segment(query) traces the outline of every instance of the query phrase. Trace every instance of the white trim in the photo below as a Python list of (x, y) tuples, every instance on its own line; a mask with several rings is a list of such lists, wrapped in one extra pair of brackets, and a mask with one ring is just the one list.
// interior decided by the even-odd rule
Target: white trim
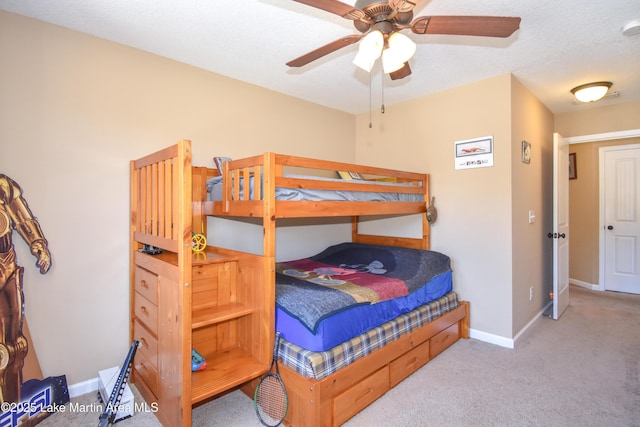
[(533, 317), (531, 321), (518, 332), (515, 337), (511, 339), (481, 331), (473, 329), (469, 330), (470, 339), (471, 338), (510, 349), (515, 349), (515, 343), (523, 333), (527, 331), (538, 319), (542, 317), (546, 310), (554, 303), (550, 301), (538, 314)]
[(477, 339), (481, 341), (512, 349), (514, 348), (514, 340), (500, 336), (481, 331), (470, 329), (469, 334), (470, 334), (470, 338)]
[(99, 381), (98, 377), (97, 377), (78, 383), (68, 386), (69, 397), (72, 398), (93, 392), (97, 392), (99, 385)]
[(569, 278), (570, 283), (583, 288), (591, 290), (595, 290), (597, 291), (601, 290), (599, 285), (586, 282), (575, 279)]
[(572, 144), (592, 142), (596, 142), (619, 139), (638, 137), (640, 137), (640, 129), (631, 129), (633, 130), (620, 131), (603, 133), (571, 137), (566, 137), (564, 138), (567, 143)]

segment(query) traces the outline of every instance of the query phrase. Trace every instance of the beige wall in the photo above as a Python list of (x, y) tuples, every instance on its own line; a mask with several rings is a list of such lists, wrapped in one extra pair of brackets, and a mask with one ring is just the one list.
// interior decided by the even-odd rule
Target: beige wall
[[(626, 138), (620, 140), (575, 144), (571, 145), (570, 152), (576, 153), (577, 165), (577, 179), (570, 181), (569, 189), (570, 193), (570, 225), (569, 276), (575, 282), (587, 285), (599, 285), (599, 230), (599, 147), (606, 146), (632, 144), (640, 143), (640, 138)], [(555, 129), (565, 137), (572, 137), (630, 130), (640, 128), (640, 102), (630, 102), (611, 106), (583, 109), (569, 113), (555, 115)]]
[[(369, 113), (357, 116), (356, 141), (356, 158), (359, 163), (382, 165), (430, 173), (432, 193), (435, 197), (439, 215), (437, 223), (432, 227), (432, 249), (451, 255), (454, 272), (454, 286), (463, 298), (471, 301), (471, 326), (476, 332), (510, 340), (523, 324), (542, 308), (544, 291), (548, 289), (548, 258), (540, 249), (546, 244), (540, 237), (544, 223), (549, 221), (550, 207), (541, 186), (548, 184), (548, 171), (542, 160), (548, 158), (553, 116), (508, 74), (400, 104), (387, 107), (384, 116), (376, 111), (373, 117), (373, 128), (369, 129)], [(454, 170), (454, 141), (493, 135), (495, 156), (493, 167), (467, 170)], [(532, 142), (535, 158), (527, 168), (520, 163), (520, 143), (523, 138)], [(529, 226), (524, 213), (536, 209), (538, 221)], [(530, 303), (528, 298), (529, 285), (535, 287), (536, 299)], [(514, 281), (526, 274), (527, 280)], [(512, 128), (512, 107), (515, 123)]]
[(636, 129), (640, 128), (640, 101), (636, 102), (627, 102), (603, 107), (577, 106), (575, 111), (555, 115), (554, 127), (556, 132), (560, 133), (563, 137), (572, 137), (627, 130)]
[[(512, 170), (511, 179), (512, 183), (513, 265), (512, 281), (513, 285), (512, 309), (513, 313), (513, 334), (515, 335), (531, 321), (549, 301), (549, 293), (553, 286), (552, 242), (546, 235), (552, 228), (552, 212), (553, 200), (551, 191), (553, 175), (553, 114), (531, 94), (517, 79), (512, 78)], [(532, 154), (530, 164), (522, 163), (522, 143), (523, 139), (531, 144)], [(535, 218), (531, 224), (529, 221), (529, 211), (533, 212)], [(533, 288), (533, 296), (530, 300), (530, 288)]]
[(193, 139), (194, 164), (212, 166), (212, 155), (237, 157), (269, 151), (354, 162), (355, 118), (351, 115), (306, 102), (130, 48), (0, 11), (0, 145), (0, 171), (19, 182), (33, 212), (38, 218), (49, 242), (54, 264), (48, 275), (40, 275), (24, 242), (13, 233), (19, 264), (25, 267), (26, 312), (44, 375), (66, 375), (70, 385), (96, 377), (98, 370), (121, 364), (129, 345), (128, 234), (128, 161), (172, 144), (182, 138)]

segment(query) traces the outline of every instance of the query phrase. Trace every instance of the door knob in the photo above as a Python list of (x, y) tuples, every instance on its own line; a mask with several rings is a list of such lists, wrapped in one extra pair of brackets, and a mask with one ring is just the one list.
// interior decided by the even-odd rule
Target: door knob
[(609, 230), (613, 230), (614, 227), (612, 225), (608, 225), (607, 228)]

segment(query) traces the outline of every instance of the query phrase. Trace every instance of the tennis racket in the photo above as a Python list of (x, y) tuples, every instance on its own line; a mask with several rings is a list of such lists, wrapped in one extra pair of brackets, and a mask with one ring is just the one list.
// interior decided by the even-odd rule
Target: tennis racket
[(263, 376), (255, 390), (254, 399), (254, 404), (257, 415), (262, 424), (269, 427), (274, 427), (280, 425), (285, 418), (288, 408), (288, 396), (284, 385), (280, 377), (277, 357), (280, 338), (280, 333), (276, 332), (272, 362), (268, 372)]

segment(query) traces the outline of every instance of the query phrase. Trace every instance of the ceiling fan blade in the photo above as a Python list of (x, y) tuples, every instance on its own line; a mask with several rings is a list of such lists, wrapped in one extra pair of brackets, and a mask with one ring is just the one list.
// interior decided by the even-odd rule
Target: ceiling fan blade
[(294, 1), (329, 12), (350, 20), (360, 20), (366, 17), (365, 13), (359, 9), (339, 1), (335, 0), (294, 0)]
[(420, 0), (389, 0), (389, 5), (394, 11), (399, 12), (411, 12)]
[(410, 75), (411, 74), (411, 70), (408, 62), (405, 62), (403, 67), (398, 70), (388, 74), (392, 80), (398, 80), (406, 77)]
[(305, 65), (324, 56), (356, 42), (361, 39), (362, 35), (351, 35), (339, 39), (308, 53), (288, 62), (286, 65), (293, 67), (300, 67)]
[(494, 37), (500, 37), (504, 38), (508, 37), (518, 29), (520, 24), (521, 18), (517, 17), (472, 16), (442, 16), (426, 17), (417, 17), (411, 24), (411, 31), (417, 34), (436, 34), (459, 35)]

